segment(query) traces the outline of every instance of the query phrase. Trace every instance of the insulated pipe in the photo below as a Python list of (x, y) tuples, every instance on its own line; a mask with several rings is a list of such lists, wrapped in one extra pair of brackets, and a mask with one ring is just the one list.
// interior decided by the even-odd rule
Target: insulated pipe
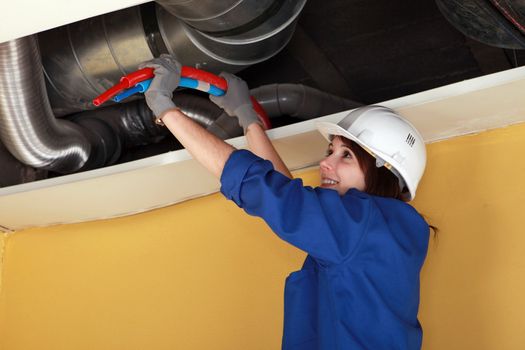
[(349, 109), (353, 109), (362, 105), (361, 103), (350, 100), (340, 97), (300, 84), (269, 84), (250, 90), (251, 95), (257, 99), (270, 118), (282, 116), (286, 115), (299, 118), (304, 120), (331, 114)]
[[(169, 134), (167, 129), (154, 123), (154, 117), (151, 111), (143, 99), (95, 110), (82, 112), (68, 118), (74, 122), (86, 126), (91, 124), (90, 130), (101, 137), (95, 144), (95, 148), (106, 148), (108, 144), (115, 143), (114, 137), (124, 149), (158, 142)], [(217, 136), (224, 139), (242, 135), (242, 130), (238, 124), (236, 118), (232, 118), (226, 115), (227, 118), (221, 117), (226, 114), (209, 99), (189, 94), (175, 93), (173, 99), (174, 103), (186, 115)], [(108, 158), (100, 162), (110, 165), (116, 161), (115, 156), (120, 155), (120, 147), (112, 147), (116, 149), (113, 157), (108, 151)], [(105, 131), (100, 123), (106, 124), (111, 128), (112, 134)], [(97, 124), (92, 120), (98, 120)]]
[(47, 176), (47, 171), (45, 170), (32, 168), (22, 163), (12, 156), (12, 155), (0, 141), (0, 162), (2, 170), (0, 178), (0, 188), (34, 181), (36, 180), (45, 179)]
[[(117, 141), (124, 149), (158, 142), (168, 135), (167, 129), (159, 126), (153, 122), (154, 118), (152, 113), (143, 99), (122, 104), (116, 105), (91, 111), (81, 112), (69, 118), (73, 121), (89, 129), (93, 134), (90, 139), (100, 138), (92, 143), (98, 154), (107, 154), (107, 160), (95, 155), (90, 158), (97, 159), (95, 167), (112, 164), (116, 161), (120, 152), (120, 146), (113, 146), (115, 154), (108, 151), (108, 146)], [(299, 84), (271, 84), (254, 89), (250, 92), (259, 99), (270, 117), (279, 117), (285, 115), (306, 119), (354, 108), (362, 104), (342, 98)], [(237, 118), (231, 117), (213, 103), (209, 99), (194, 95), (177, 92), (173, 97), (174, 103), (182, 112), (221, 139), (227, 139), (243, 135), (242, 129), (239, 125)], [(104, 125), (109, 125), (113, 133), (106, 131)], [(95, 162), (90, 159), (90, 164)]]
[(175, 93), (173, 99), (176, 106), (185, 114), (205, 128), (208, 128), (215, 123), (219, 117), (223, 112), (223, 110), (217, 106), (207, 98), (197, 96), (189, 94)]
[(46, 169), (61, 173), (69, 173), (80, 169), (88, 160), (90, 152), (90, 144), (78, 126), (67, 121), (57, 120), (52, 113), (45, 86), (38, 44), (35, 35), (0, 43), (0, 137), (4, 144), (14, 156), (22, 162), (33, 167)]
[(227, 113), (223, 111), (217, 118), (214, 123), (208, 126), (207, 130), (218, 137), (225, 140), (231, 138), (243, 135), (243, 130), (240, 126), (236, 118), (230, 117)]

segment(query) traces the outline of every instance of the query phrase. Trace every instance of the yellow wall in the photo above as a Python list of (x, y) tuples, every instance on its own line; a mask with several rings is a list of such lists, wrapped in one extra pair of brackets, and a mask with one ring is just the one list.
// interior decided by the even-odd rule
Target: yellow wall
[[(219, 195), (214, 195), (151, 212), (119, 219), (22, 231), (6, 237), (3, 264), (3, 283), (0, 298), (0, 350), (65, 349), (279, 349), (282, 321), (282, 299), (284, 279), (289, 272), (300, 268), (304, 254), (277, 239), (258, 219), (249, 217)], [(525, 201), (525, 166), (521, 155), (525, 147), (525, 124), (434, 144), (428, 147), (428, 168), (414, 205), (441, 229), (437, 241), (432, 242), (422, 276), (422, 298), (420, 318), (424, 328), (424, 349), (523, 349), (525, 342), (525, 323), (522, 316), (525, 310), (525, 236), (520, 221)], [(315, 184), (317, 180), (316, 170), (304, 173), (308, 183)]]
[(414, 205), (423, 213), (428, 215), (441, 231), (435, 244), (430, 246), (428, 256), (422, 274), (422, 296), (420, 318), (426, 332), (424, 336), (424, 349), (457, 349), (496, 350), (525, 349), (525, 231), (522, 226), (525, 215), (525, 163), (522, 156), (525, 151), (525, 124), (432, 144), (429, 148), (429, 165)]

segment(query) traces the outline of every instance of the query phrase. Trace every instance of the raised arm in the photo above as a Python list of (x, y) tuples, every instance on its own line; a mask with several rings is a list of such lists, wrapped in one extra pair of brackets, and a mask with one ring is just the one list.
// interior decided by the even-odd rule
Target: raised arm
[(243, 80), (234, 75), (227, 73), (222, 73), (221, 76), (228, 81), (228, 92), (222, 97), (210, 96), (210, 100), (225, 110), (227, 114), (233, 117), (237, 117), (240, 125), (243, 129), (248, 142), (248, 146), (253, 153), (262, 158), (270, 161), (273, 165), (275, 169), (287, 177), (292, 178), (291, 173), (275, 149), (262, 126), (261, 122), (252, 106), (248, 86)]
[[(216, 177), (221, 179), (221, 192), (228, 198), (233, 200), (248, 213), (263, 218), (274, 231), (283, 239), (317, 258), (329, 263), (338, 263), (349, 256), (360, 239), (369, 217), (369, 201), (351, 197), (346, 200), (355, 200), (349, 209), (344, 205), (336, 191), (304, 187), (300, 179), (291, 179), (285, 176), (284, 170), (289, 173), (281, 160), (281, 171), (275, 171), (279, 166), (275, 159), (280, 159), (261, 126), (256, 122), (245, 123), (241, 120), (241, 125), (246, 127), (246, 134), (249, 142), (255, 146), (260, 153), (266, 154), (267, 161), (247, 151), (237, 151), (231, 146), (207, 131), (176, 108), (172, 100), (172, 92), (177, 86), (181, 68), (179, 63), (168, 55), (142, 65), (154, 68), (155, 77), (145, 94), (147, 103), (154, 113), (158, 122), (164, 123), (191, 155)], [(272, 165), (268, 158), (274, 158)]]
[(209, 132), (177, 109), (170, 109), (162, 116), (162, 120), (172, 133), (193, 157), (215, 176), (216, 178), (220, 178), (224, 165), (235, 148)]
[(172, 100), (172, 92), (177, 86), (180, 79), (181, 65), (169, 55), (163, 55), (161, 57), (145, 63), (140, 67), (149, 67), (154, 68), (155, 76), (149, 88), (145, 94), (146, 98), (146, 102), (157, 118), (156, 122), (165, 124), (172, 133), (193, 157), (213, 174), (215, 177), (220, 178), (225, 164), (231, 154), (235, 149), (230, 145), (210, 133), (180, 111), (175, 105)]
[(253, 153), (262, 158), (270, 161), (273, 165), (274, 169), (291, 179), (292, 175), (280, 156), (275, 149), (272, 144), (261, 124), (257, 123), (252, 123), (247, 129), (245, 135), (247, 139), (250, 150), (252, 150)]

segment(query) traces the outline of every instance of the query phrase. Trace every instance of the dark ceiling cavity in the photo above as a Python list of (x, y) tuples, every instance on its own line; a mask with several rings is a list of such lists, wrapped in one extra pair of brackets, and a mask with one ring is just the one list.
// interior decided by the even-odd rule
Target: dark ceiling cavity
[[(268, 100), (267, 108), (272, 110), (272, 124), (276, 127), (315, 117), (314, 113), (332, 113), (337, 111), (326, 107), (347, 109), (360, 104), (372, 104), (523, 65), (525, 54), (520, 45), (525, 39), (523, 30), (525, 1), (463, 0), (308, 0), (302, 9), (303, 1), (282, 0), (246, 1), (241, 3), (261, 13), (243, 12), (240, 7), (229, 16), (236, 19), (241, 12), (248, 16), (245, 25), (221, 31), (216, 25), (228, 19), (229, 11), (216, 21), (192, 22), (191, 2), (175, 5), (178, 19), (186, 17), (185, 25), (171, 21), (169, 0), (158, 0), (165, 8), (150, 3), (51, 30), (38, 34), (54, 116), (69, 119), (85, 130), (92, 130), (85, 135), (95, 147), (85, 169), (125, 162), (181, 148), (175, 138), (165, 137), (166, 131), (151, 123), (151, 114), (141, 99), (128, 105), (77, 114), (82, 108), (92, 109), (89, 100), (103, 84), (110, 86), (112, 82), (82, 71), (68, 70), (68, 79), (52, 81), (51, 76), (66, 76), (67, 63), (75, 67), (83, 50), (88, 52), (82, 67), (97, 67), (98, 61), (89, 50), (98, 45), (85, 45), (89, 41), (104, 37), (114, 45), (125, 35), (133, 38), (133, 31), (141, 32), (136, 37), (142, 39), (133, 47), (135, 57), (122, 50), (119, 65), (112, 73), (115, 79), (137, 66), (138, 62), (178, 47), (182, 58), (195, 64), (209, 58), (191, 46), (189, 41), (177, 35), (181, 28), (221, 54), (232, 64), (218, 63), (212, 59), (205, 63), (210, 70), (229, 69), (245, 79), (252, 89), (259, 88), (260, 98)], [(261, 46), (256, 40), (243, 50), (231, 50), (222, 40), (225, 35), (240, 41), (245, 30), (255, 35), (262, 23), (279, 22), (282, 18), (272, 17), (274, 13), (286, 14), (284, 9), (300, 14), (293, 36), (285, 48), (280, 50), (294, 28), (290, 27), (273, 45)], [(180, 96), (185, 102), (187, 111), (218, 135), (229, 137), (242, 130), (236, 125), (224, 125), (215, 122), (224, 119), (216, 106), (196, 101), (207, 97), (194, 92), (196, 98)], [(0, 143), (0, 161), (12, 168), (11, 176), (0, 177), (0, 187), (60, 175), (52, 170), (48, 172), (19, 164)], [(116, 24), (120, 16), (125, 16), (127, 22), (139, 23), (124, 30)], [(69, 55), (56, 54), (63, 50), (70, 50), (63, 44), (68, 41), (74, 48)], [(280, 94), (289, 94), (288, 105), (280, 105)], [(309, 110), (303, 113), (303, 100), (310, 100)], [(193, 33), (197, 24), (210, 26), (200, 29), (202, 33)], [(59, 84), (71, 85), (80, 87), (67, 90)], [(107, 143), (109, 139), (119, 140), (113, 145)], [(81, 94), (90, 87), (94, 92)], [(217, 37), (210, 41), (208, 33)], [(86, 76), (94, 79), (86, 84)], [(97, 31), (105, 32), (98, 36)]]

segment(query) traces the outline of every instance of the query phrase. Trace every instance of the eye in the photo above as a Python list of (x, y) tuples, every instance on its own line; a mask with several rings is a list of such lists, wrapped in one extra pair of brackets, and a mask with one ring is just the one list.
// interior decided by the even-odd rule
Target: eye
[(349, 159), (353, 158), (352, 154), (348, 151), (345, 151), (343, 154), (343, 158), (347, 158)]
[(326, 157), (331, 156), (329, 155), (333, 154), (333, 151), (330, 149), (328, 149), (325, 154)]

